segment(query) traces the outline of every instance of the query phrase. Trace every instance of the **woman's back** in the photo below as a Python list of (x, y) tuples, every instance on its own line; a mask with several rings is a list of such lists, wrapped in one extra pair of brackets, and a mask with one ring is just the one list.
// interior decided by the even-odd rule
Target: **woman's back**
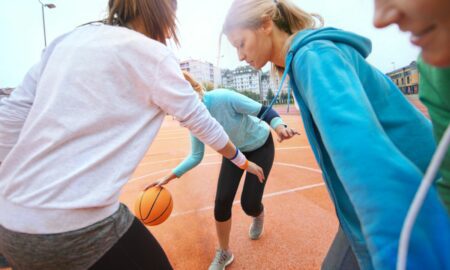
[[(117, 210), (120, 188), (124, 185), (147, 150), (164, 118), (166, 112), (174, 115), (185, 125), (191, 125), (194, 117), (209, 118), (199, 107), (200, 103), (192, 103), (196, 94), (188, 92), (181, 94), (183, 90), (191, 91), (181, 77), (181, 72), (175, 59), (165, 46), (134, 31), (121, 27), (94, 24), (81, 27), (59, 38), (46, 49), (41, 62), (30, 71), (24, 81), (4, 103), (1, 119), (2, 125), (8, 125), (11, 145), (1, 149), (6, 156), (0, 168), (0, 185), (3, 214), (0, 221), (9, 220), (4, 226), (17, 231), (44, 233), (52, 233), (80, 228), (103, 218)], [(36, 218), (34, 224), (19, 222), (24, 220), (20, 213), (30, 215), (35, 210)], [(71, 222), (68, 217), (64, 221), (53, 216), (64, 216), (66, 209), (77, 222)], [(39, 224), (40, 220), (53, 223)], [(209, 138), (216, 136), (210, 133)]]
[(229, 136), (231, 141), (242, 151), (250, 151), (259, 148), (266, 140), (269, 134), (269, 127), (267, 124), (256, 117), (262, 108), (261, 104), (243, 95), (228, 89), (217, 89), (212, 91), (206, 92), (203, 98), (204, 103), (213, 117), (219, 122)]

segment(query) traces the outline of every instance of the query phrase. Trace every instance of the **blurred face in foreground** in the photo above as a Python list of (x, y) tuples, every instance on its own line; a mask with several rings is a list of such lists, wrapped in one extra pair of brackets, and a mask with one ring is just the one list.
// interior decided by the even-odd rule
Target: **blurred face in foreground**
[(392, 24), (397, 24), (402, 31), (411, 32), (411, 42), (422, 49), (422, 57), (424, 61), (432, 65), (440, 67), (446, 67), (450, 66), (450, 0), (375, 0), (375, 8), (374, 25), (379, 28), (382, 28)]

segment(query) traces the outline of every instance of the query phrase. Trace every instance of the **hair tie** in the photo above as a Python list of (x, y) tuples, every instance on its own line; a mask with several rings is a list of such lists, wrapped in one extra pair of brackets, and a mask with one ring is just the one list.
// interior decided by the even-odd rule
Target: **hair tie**
[(275, 4), (278, 4), (278, 0), (273, 0)]

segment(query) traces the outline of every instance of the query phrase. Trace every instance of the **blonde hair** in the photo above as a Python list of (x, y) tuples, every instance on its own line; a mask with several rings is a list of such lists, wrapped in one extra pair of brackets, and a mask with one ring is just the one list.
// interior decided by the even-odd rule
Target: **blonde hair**
[(193, 76), (188, 72), (183, 70), (182, 73), (185, 78), (191, 85), (195, 92), (197, 92), (201, 99), (202, 99), (205, 91), (205, 89), (202, 84), (195, 80)]
[(132, 20), (141, 17), (146, 31), (149, 37), (162, 43), (165, 44), (168, 37), (172, 38), (176, 44), (179, 44), (178, 38), (176, 34), (177, 30), (176, 23), (176, 18), (177, 0), (109, 0), (108, 9), (108, 15), (105, 21), (106, 24), (123, 26), (127, 26)]
[[(231, 31), (237, 28), (251, 29), (254, 30), (262, 26), (263, 22), (269, 19), (281, 30), (289, 34), (291, 37), (288, 41), (283, 50), (286, 52), (292, 40), (293, 34), (305, 29), (315, 29), (323, 26), (323, 20), (320, 15), (306, 12), (298, 7), (289, 0), (234, 0), (228, 12), (222, 28), (222, 34), (227, 34)], [(273, 65), (272, 69), (279, 72), (282, 68)], [(221, 45), (219, 40), (219, 51)]]

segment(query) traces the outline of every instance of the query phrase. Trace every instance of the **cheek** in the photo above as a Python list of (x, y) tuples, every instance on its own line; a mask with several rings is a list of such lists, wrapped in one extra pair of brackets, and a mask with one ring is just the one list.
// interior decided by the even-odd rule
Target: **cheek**
[(448, 49), (450, 42), (450, 30), (445, 29), (441, 28), (440, 31), (436, 31), (436, 37), (433, 41), (431, 46), (422, 49), (422, 56), (425, 61), (430, 64), (440, 67), (450, 67), (450, 50)]
[(450, 0), (413, 0), (415, 1), (407, 0), (402, 0), (400, 4), (402, 9), (405, 13), (413, 18), (425, 20), (434, 21), (444, 18), (450, 17), (448, 13), (450, 10)]
[(269, 60), (272, 58), (272, 44), (270, 40), (268, 39), (267, 38), (263, 44), (264, 49), (262, 51), (264, 59), (268, 61)]

